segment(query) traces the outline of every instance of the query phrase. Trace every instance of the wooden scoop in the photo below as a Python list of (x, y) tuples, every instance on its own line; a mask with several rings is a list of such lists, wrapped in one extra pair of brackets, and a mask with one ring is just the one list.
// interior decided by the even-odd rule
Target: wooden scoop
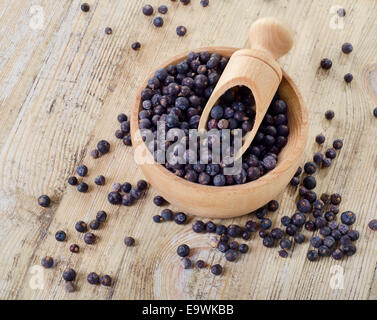
[(257, 131), (279, 86), (282, 79), (282, 71), (280, 66), (276, 60), (288, 52), (292, 46), (293, 42), (291, 31), (284, 25), (274, 18), (270, 17), (260, 19), (253, 23), (249, 30), (249, 36), (250, 48), (242, 49), (235, 52), (231, 57), (203, 111), (198, 128), (199, 131), (206, 130), (209, 115), (213, 107), (221, 96), (229, 89), (241, 85), (248, 87), (253, 93), (256, 105), (256, 114), (254, 124), (252, 130), (245, 134), (242, 147), (236, 155), (237, 159), (245, 152), (252, 142)]

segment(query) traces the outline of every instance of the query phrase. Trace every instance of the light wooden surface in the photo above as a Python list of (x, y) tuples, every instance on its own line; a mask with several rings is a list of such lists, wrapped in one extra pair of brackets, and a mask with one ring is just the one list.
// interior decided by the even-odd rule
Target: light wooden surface
[[(142, 1), (89, 1), (92, 10), (86, 15), (79, 10), (80, 1), (14, 1), (0, 0), (0, 297), (7, 299), (135, 299), (147, 298), (172, 299), (265, 299), (377, 299), (377, 235), (367, 229), (367, 222), (377, 214), (377, 147), (377, 122), (371, 112), (377, 104), (376, 18), (377, 6), (375, 0), (355, 1), (338, 0), (322, 1), (254, 0), (212, 0), (209, 7), (201, 8), (198, 0), (186, 7), (177, 2), (149, 0), (152, 5), (167, 3), (169, 9), (164, 26), (158, 29), (151, 26), (151, 18), (141, 15)], [(295, 31), (295, 47), (280, 61), (299, 86), (309, 108), (309, 143), (306, 150), (306, 160), (319, 148), (312, 143), (316, 134), (324, 132), (330, 142), (336, 138), (344, 138), (344, 147), (331, 169), (320, 171), (317, 191), (340, 192), (343, 196), (342, 209), (355, 211), (358, 215), (356, 227), (361, 233), (356, 255), (339, 263), (327, 258), (311, 264), (305, 258), (309, 243), (296, 247), (287, 259), (278, 258), (276, 249), (266, 250), (255, 235), (249, 242), (251, 251), (236, 263), (226, 262), (222, 255), (214, 249), (210, 249), (207, 235), (196, 235), (191, 230), (191, 225), (179, 226), (172, 223), (154, 224), (151, 217), (161, 210), (152, 204), (153, 190), (149, 190), (146, 198), (129, 208), (110, 206), (105, 195), (114, 181), (136, 181), (143, 176), (133, 161), (132, 149), (125, 147), (113, 137), (118, 112), (130, 112), (138, 85), (155, 66), (182, 51), (192, 48), (214, 45), (242, 47), (250, 24), (259, 16), (274, 16), (287, 19)], [(212, 277), (208, 270), (181, 270), (175, 247), (181, 243), (188, 243), (193, 249), (193, 255), (211, 263), (222, 263), (226, 269), (222, 277)], [(110, 216), (104, 228), (98, 230), (99, 242), (94, 246), (85, 246), (74, 230), (74, 223), (79, 219), (88, 220), (100, 209), (107, 210)], [(83, 196), (65, 182), (80, 162), (88, 165), (91, 191)], [(44, 272), (44, 289), (31, 289), (32, 268), (47, 254), (58, 260), (57, 268)], [(78, 271), (78, 292), (65, 294), (61, 273), (67, 264)], [(112, 288), (90, 286), (85, 279), (90, 271), (111, 274), (115, 280)], [(289, 187), (280, 198), (281, 208), (272, 218), (277, 222), (282, 215), (293, 213), (295, 194)], [(88, 154), (100, 138), (108, 138), (112, 144), (112, 151), (99, 160), (91, 160)], [(343, 29), (332, 29), (330, 7), (336, 4), (343, 5), (347, 12)], [(44, 27), (33, 30), (29, 10), (32, 5), (40, 5), (44, 11)], [(334, 264), (344, 268), (344, 289), (332, 289), (330, 283)], [(37, 195), (50, 194), (56, 202), (49, 210), (41, 208), (36, 204)], [(318, 69), (320, 59), (327, 56), (333, 60), (333, 67), (328, 73)], [(57, 229), (68, 229), (68, 242), (58, 243), (53, 239)], [(107, 186), (95, 188), (92, 181), (99, 172), (107, 177)], [(349, 55), (342, 54), (340, 48), (345, 40), (354, 44), (354, 51)], [(127, 235), (133, 235), (137, 241), (135, 248), (125, 248), (123, 238)], [(184, 24), (189, 31), (182, 39), (175, 35), (175, 26)], [(79, 255), (70, 254), (68, 245), (77, 241), (83, 250)], [(330, 122), (324, 119), (324, 112), (331, 107), (337, 116)], [(354, 73), (354, 81), (346, 86), (342, 76), (348, 72)], [(143, 45), (139, 52), (131, 51), (130, 44), (138, 39)], [(114, 28), (110, 37), (103, 33), (106, 26)], [(221, 221), (245, 223), (246, 218)]]

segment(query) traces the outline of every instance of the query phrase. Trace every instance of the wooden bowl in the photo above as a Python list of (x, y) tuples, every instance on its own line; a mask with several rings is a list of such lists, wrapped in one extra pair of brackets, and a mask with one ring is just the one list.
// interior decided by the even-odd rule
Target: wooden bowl
[[(173, 174), (163, 166), (157, 163), (138, 163), (147, 179), (154, 189), (175, 207), (185, 212), (204, 217), (215, 218), (229, 218), (247, 214), (263, 206), (282, 192), (289, 183), (300, 163), (306, 145), (308, 128), (307, 111), (302, 97), (297, 87), (289, 76), (283, 70), (283, 79), (278, 90), (279, 94), (288, 106), (288, 113), (290, 134), (286, 145), (279, 154), (279, 158), (276, 168), (254, 181), (243, 184), (219, 187), (202, 185), (190, 182)], [(137, 163), (139, 155), (150, 154), (141, 137), (138, 126), (138, 115), (141, 108), (141, 92), (147, 85), (147, 80), (142, 85), (137, 95), (136, 102), (133, 108), (131, 118), (131, 130), (132, 142), (135, 152), (135, 159)], [(196, 52), (207, 51), (229, 57), (238, 49), (229, 47), (211, 47), (193, 50)], [(156, 69), (166, 67), (171, 64), (176, 64), (184, 60), (190, 52), (185, 52), (167, 61)], [(153, 77), (154, 71), (148, 78)]]

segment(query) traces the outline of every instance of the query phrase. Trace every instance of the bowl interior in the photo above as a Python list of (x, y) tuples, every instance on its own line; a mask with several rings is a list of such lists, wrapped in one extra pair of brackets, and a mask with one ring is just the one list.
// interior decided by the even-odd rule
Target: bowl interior
[[(286, 145), (279, 154), (279, 159), (276, 168), (254, 181), (239, 185), (234, 185), (219, 187), (202, 185), (190, 182), (182, 178), (175, 175), (163, 166), (157, 163), (149, 164), (140, 164), (145, 176), (158, 192), (170, 202), (178, 207), (182, 206), (181, 204), (186, 202), (186, 197), (192, 193), (202, 193), (200, 194), (222, 197), (228, 197), (232, 194), (236, 195), (241, 193), (252, 195), (253, 192), (270, 184), (274, 184), (277, 178), (281, 176), (289, 176), (283, 187), (286, 186), (296, 170), (304, 150), (306, 144), (307, 132), (307, 111), (300, 93), (291, 78), (283, 71), (283, 78), (278, 90), (280, 96), (287, 102), (290, 134)], [(138, 93), (135, 105), (132, 112), (131, 123), (131, 133), (133, 145), (135, 149), (141, 147), (145, 152), (150, 153), (142, 140), (138, 128), (138, 114), (141, 109), (141, 92), (147, 85), (147, 79), (142, 85)], [(212, 47), (193, 50), (197, 52), (204, 51), (215, 52), (225, 56), (229, 57), (238, 49), (226, 47)], [(184, 60), (187, 57), (188, 51), (167, 61), (155, 69), (166, 67), (171, 64), (176, 64)], [(184, 191), (184, 195), (180, 196), (177, 190)], [(239, 215), (241, 211), (237, 212), (231, 216)], [(210, 216), (202, 213), (206, 210), (198, 213), (205, 216)], [(190, 212), (196, 214), (201, 210), (197, 209), (196, 212)], [(161, 184), (164, 184), (164, 188), (161, 188)], [(221, 216), (229, 216), (229, 214)], [(158, 179), (160, 183), (155, 180)], [(155, 73), (153, 72), (150, 77)], [(273, 198), (276, 194), (272, 195)]]

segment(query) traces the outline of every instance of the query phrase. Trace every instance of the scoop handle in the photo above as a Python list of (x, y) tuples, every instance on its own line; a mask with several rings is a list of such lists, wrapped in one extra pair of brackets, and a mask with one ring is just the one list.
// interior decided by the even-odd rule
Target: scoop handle
[(265, 17), (259, 19), (252, 24), (249, 30), (249, 42), (250, 44), (249, 49), (255, 50), (262, 51), (271, 55), (274, 59), (278, 59), (282, 56), (286, 54), (291, 48), (293, 44), (293, 39), (292, 32), (288, 25), (287, 25), (273, 17)]

